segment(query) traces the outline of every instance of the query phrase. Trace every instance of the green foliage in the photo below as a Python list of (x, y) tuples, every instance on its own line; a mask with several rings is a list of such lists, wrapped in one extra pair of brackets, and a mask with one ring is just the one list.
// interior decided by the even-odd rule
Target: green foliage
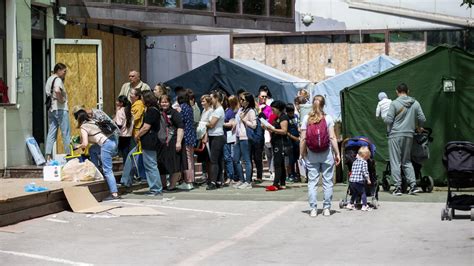
[(463, 1), (460, 6), (462, 6), (466, 4), (466, 6), (467, 4), (470, 9), (474, 3), (474, 0), (463, 0)]

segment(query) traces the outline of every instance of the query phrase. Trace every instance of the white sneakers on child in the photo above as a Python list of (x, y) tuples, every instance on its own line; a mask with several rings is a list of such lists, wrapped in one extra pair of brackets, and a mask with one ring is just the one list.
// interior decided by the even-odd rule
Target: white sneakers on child
[(355, 210), (355, 206), (353, 204), (349, 203), (348, 203), (345, 208), (348, 210)]
[(323, 211), (323, 216), (330, 216), (330, 210), (327, 208), (326, 207)]
[(317, 217), (317, 209), (311, 209), (309, 215), (311, 217)]
[(370, 211), (373, 209), (369, 207), (370, 206), (365, 205), (363, 207), (362, 205), (361, 211)]

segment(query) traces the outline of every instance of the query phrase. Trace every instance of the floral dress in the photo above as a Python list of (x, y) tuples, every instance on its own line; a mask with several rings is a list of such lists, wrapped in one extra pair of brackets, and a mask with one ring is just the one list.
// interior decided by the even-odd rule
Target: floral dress
[(195, 145), (197, 140), (196, 131), (194, 128), (194, 117), (193, 110), (191, 106), (185, 103), (184, 103), (180, 105), (181, 111), (181, 116), (184, 123), (184, 142), (185, 146), (192, 147), (196, 146)]

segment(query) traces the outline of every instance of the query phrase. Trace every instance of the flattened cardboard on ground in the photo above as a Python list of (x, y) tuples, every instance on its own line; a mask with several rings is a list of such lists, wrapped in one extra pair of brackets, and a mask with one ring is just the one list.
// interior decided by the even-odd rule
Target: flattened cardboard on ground
[(112, 209), (114, 210), (109, 210), (108, 213), (118, 216), (152, 216), (165, 215), (165, 213), (160, 212), (152, 208), (148, 207), (121, 207), (123, 208)]
[(71, 208), (73, 212), (82, 213), (98, 213), (110, 210), (118, 206), (100, 205), (91, 193), (88, 187), (69, 187), (63, 189), (64, 193)]

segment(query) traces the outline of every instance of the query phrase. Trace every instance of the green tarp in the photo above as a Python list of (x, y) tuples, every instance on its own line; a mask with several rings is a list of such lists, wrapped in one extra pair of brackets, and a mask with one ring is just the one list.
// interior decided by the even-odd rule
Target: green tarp
[[(423, 175), (429, 175), (433, 177), (437, 185), (446, 184), (446, 174), (442, 161), (445, 144), (450, 141), (459, 140), (474, 141), (474, 55), (455, 47), (439, 46), (432, 50), (405, 62), (378, 75), (345, 89), (341, 93), (343, 128), (344, 137), (364, 135), (372, 139), (377, 148), (376, 158), (377, 164), (377, 173), (381, 179), (388, 157), (388, 148), (385, 125), (381, 119), (376, 119), (375, 112), (378, 101), (377, 95), (381, 91), (385, 91), (392, 100), (396, 98), (395, 90), (398, 84), (405, 82), (409, 88), (409, 94), (420, 102), (427, 119), (425, 126), (433, 129), (434, 142), (430, 145), (431, 157), (423, 165), (422, 171)], [(443, 80), (455, 80), (455, 92), (444, 92), (443, 85)]]

